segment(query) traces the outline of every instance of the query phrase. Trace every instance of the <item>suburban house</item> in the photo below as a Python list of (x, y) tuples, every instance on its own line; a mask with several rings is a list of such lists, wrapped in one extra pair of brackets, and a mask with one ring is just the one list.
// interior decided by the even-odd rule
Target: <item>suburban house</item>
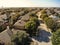
[(59, 17), (58, 17), (54, 15), (50, 15), (49, 17), (55, 20), (59, 20)]
[(7, 26), (8, 25), (7, 21), (8, 23), (6, 14), (2, 15), (0, 15), (0, 27), (2, 25), (3, 26)]
[(60, 20), (56, 21), (59, 23), (60, 23)]
[(7, 17), (7, 15), (5, 13), (4, 15), (0, 15), (0, 21), (6, 21)]
[(25, 25), (26, 22), (25, 22), (21, 20), (18, 21), (12, 26), (16, 29), (25, 29), (24, 25)]
[(21, 20), (26, 21), (28, 21), (30, 17), (30, 15), (29, 17), (30, 13), (26, 14), (21, 18)]
[(46, 10), (48, 16), (51, 15), (51, 11), (50, 13), (49, 9)]
[(54, 9), (54, 11), (58, 13), (59, 15), (60, 13), (60, 9)]
[(4, 43), (6, 45), (11, 43), (11, 38), (12, 32), (9, 28), (9, 26), (7, 26), (7, 29), (0, 33), (0, 43)]
[(30, 18), (29, 15), (31, 13), (29, 13), (23, 16), (22, 17), (21, 19), (16, 22), (13, 26), (15, 29), (25, 29), (25, 23), (30, 20), (28, 19)]

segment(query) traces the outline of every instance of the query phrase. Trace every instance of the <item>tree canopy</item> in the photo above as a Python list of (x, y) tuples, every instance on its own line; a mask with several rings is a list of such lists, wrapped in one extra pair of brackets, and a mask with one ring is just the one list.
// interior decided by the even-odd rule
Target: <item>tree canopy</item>
[(46, 10), (44, 8), (42, 11), (41, 9), (41, 14), (46, 14)]
[(12, 35), (11, 39), (12, 43), (12, 45), (27, 45), (28, 41), (28, 34), (24, 31), (19, 31), (21, 32), (17, 32), (17, 33)]
[(46, 14), (41, 14), (41, 17), (44, 21), (44, 17), (45, 18), (49, 16)]
[(53, 33), (52, 38), (52, 44), (55, 45), (60, 45), (60, 29), (57, 30), (57, 31)]
[(55, 31), (57, 23), (56, 25), (56, 21), (55, 21), (51, 18), (48, 17), (44, 19), (45, 22), (48, 27), (49, 28), (53, 30), (51, 31)]
[(27, 22), (25, 25), (25, 29), (26, 27), (27, 31), (30, 35), (31, 36), (35, 31), (36, 33), (36, 22), (32, 21)]

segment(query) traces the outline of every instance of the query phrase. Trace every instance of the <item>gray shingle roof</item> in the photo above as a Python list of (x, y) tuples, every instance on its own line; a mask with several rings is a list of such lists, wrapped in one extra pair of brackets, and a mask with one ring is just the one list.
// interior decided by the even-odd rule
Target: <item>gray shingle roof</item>
[(13, 25), (16, 26), (24, 26), (26, 22), (22, 21), (23, 20), (19, 20)]
[(4, 31), (0, 33), (0, 41), (4, 42), (5, 43), (10, 43), (11, 42), (11, 38), (12, 32), (9, 30), (8, 29), (4, 30)]

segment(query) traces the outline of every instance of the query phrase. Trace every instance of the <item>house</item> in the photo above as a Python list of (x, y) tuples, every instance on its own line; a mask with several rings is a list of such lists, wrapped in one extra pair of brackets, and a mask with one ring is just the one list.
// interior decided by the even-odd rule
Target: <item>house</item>
[(60, 20), (56, 21), (59, 23), (60, 23)]
[(9, 17), (12, 16), (13, 16), (17, 13), (13, 12), (11, 13), (10, 13)]
[(5, 13), (4, 15), (0, 15), (0, 27), (2, 25), (6, 25), (8, 21), (7, 22), (7, 17)]
[(19, 29), (24, 30), (25, 28), (25, 24), (28, 20), (29, 22), (30, 16), (31, 13), (33, 13), (31, 12), (36, 13), (37, 9), (36, 11), (33, 11), (28, 13), (21, 17), (20, 16), (20, 20), (18, 20), (13, 26), (15, 29)]
[(24, 14), (24, 11), (20, 11), (19, 14), (21, 16), (25, 15)]
[(48, 16), (52, 14), (48, 8), (46, 11)]
[(2, 21), (0, 21), (0, 26), (4, 24), (4, 22)]
[(7, 17), (7, 15), (5, 13), (4, 15), (0, 15), (0, 21), (6, 21)]
[(59, 17), (58, 17), (54, 15), (50, 15), (49, 17), (55, 20), (59, 20)]
[(21, 20), (26, 21), (28, 21), (30, 17), (30, 15), (29, 17), (30, 13), (26, 14), (21, 18)]
[(26, 22), (21, 20), (18, 21), (12, 26), (16, 29), (25, 29), (24, 25), (25, 25)]
[(11, 43), (11, 40), (12, 32), (7, 25), (7, 29), (0, 33), (0, 44), (2, 42), (6, 45)]
[(6, 19), (6, 15), (0, 15), (0, 18)]
[(19, 29), (25, 29), (25, 23), (30, 20), (28, 19), (30, 18), (29, 15), (31, 13), (29, 13), (23, 16), (22, 17), (21, 19), (16, 22), (13, 26), (14, 28)]
[(54, 10), (56, 13), (60, 14), (60, 9), (59, 8)]
[(60, 19), (58, 19), (57, 22), (60, 23)]

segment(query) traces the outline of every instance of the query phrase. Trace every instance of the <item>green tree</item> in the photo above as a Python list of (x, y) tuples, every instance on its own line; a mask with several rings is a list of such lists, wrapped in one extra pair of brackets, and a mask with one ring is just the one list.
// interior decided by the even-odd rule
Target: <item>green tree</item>
[(49, 18), (50, 20), (50, 17), (45, 17), (44, 20), (46, 23)]
[(33, 13), (30, 13), (30, 17), (37, 17), (38, 19), (38, 17), (35, 13), (31, 12)]
[(55, 21), (51, 18), (48, 17), (44, 19), (45, 22), (48, 28), (52, 29), (52, 31), (53, 31), (57, 30), (55, 29), (57, 24), (56, 25), (56, 21)]
[(57, 31), (53, 33), (52, 38), (52, 44), (55, 45), (60, 45), (60, 29), (57, 30)]
[(60, 23), (58, 23), (57, 22), (56, 29), (59, 29), (60, 27)]
[(44, 8), (42, 11), (41, 9), (41, 14), (46, 14), (46, 10)]
[(39, 21), (37, 17), (34, 17), (30, 18), (30, 21), (32, 21), (36, 22), (36, 26), (40, 25), (39, 24)]
[(34, 33), (35, 33), (37, 28), (36, 24), (37, 23), (33, 21), (29, 21), (25, 24), (25, 28), (28, 34), (29, 32), (30, 36), (34, 35)]
[(12, 35), (11, 39), (12, 43), (12, 45), (28, 45), (29, 41), (28, 34), (24, 31), (19, 31), (21, 32), (17, 32), (17, 33)]
[(27, 14), (29, 11), (28, 10), (24, 10), (24, 14)]
[(44, 17), (45, 18), (49, 16), (46, 14), (41, 14), (41, 17), (44, 21)]

